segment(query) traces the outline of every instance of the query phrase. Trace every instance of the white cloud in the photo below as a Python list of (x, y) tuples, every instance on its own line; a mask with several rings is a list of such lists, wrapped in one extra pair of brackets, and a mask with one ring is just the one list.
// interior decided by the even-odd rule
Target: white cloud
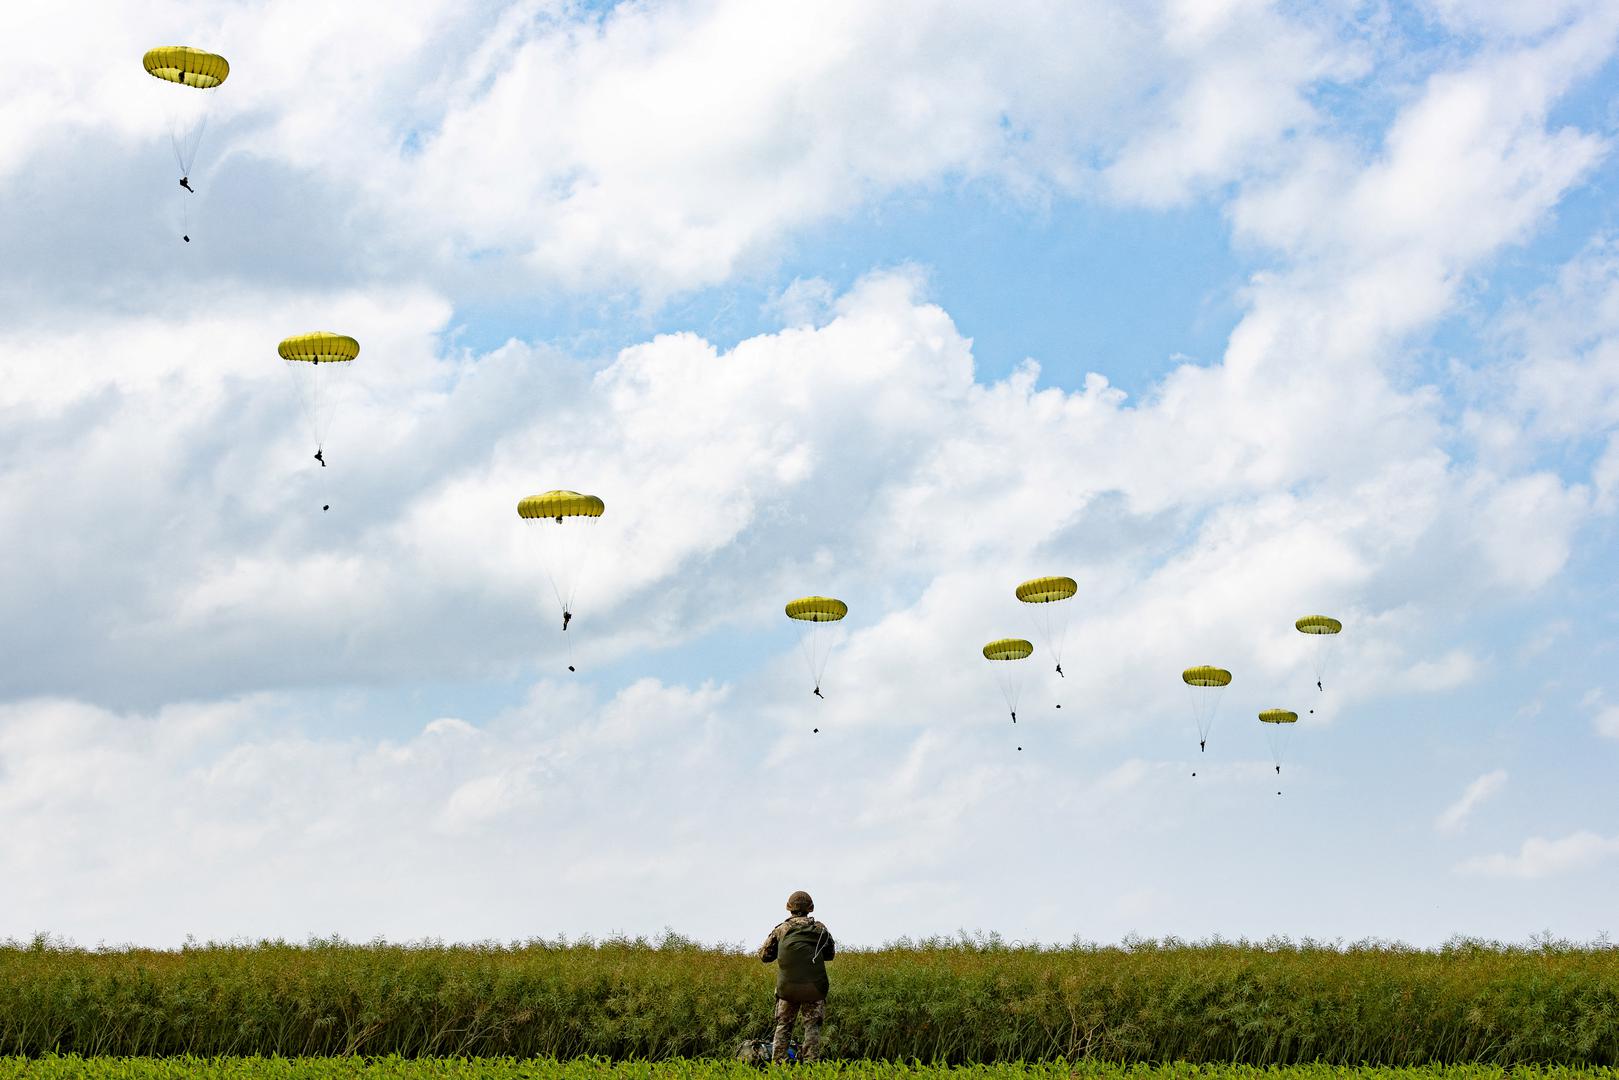
[(1409, 688), (1418, 692), (1437, 693), (1453, 689), (1469, 681), (1479, 669), (1479, 661), (1464, 650), (1455, 649), (1440, 657), (1418, 661), (1410, 666), (1403, 674), (1403, 682)]
[(1518, 464), (1545, 446), (1599, 445), (1590, 472), (1593, 509), (1611, 514), (1619, 484), (1619, 372), (1619, 246), (1611, 236), (1597, 236), (1559, 271), (1555, 282), (1509, 308), (1493, 327), (1508, 359), (1478, 369), (1476, 399), (1496, 416), (1494, 438), (1482, 437), (1480, 442), (1495, 461)]
[(1450, 805), (1436, 818), (1435, 827), (1440, 832), (1452, 833), (1461, 831), (1472, 813), (1484, 802), (1495, 795), (1505, 785), (1508, 775), (1505, 770), (1498, 769), (1482, 775), (1469, 784), (1460, 797)]
[[(815, 30), (725, 1), (570, 20), (542, 7), (458, 19), (445, 8), (248, 11), (194, 27), (244, 41), (214, 160), (287, 189), (185, 265), (149, 257), (130, 192), (84, 199), (124, 233), (79, 246), (10, 212), (5, 226), (51, 258), (11, 260), (55, 293), (3, 322), (0, 395), (0, 620), (24, 626), (1, 677), (0, 875), (23, 882), (22, 916), (165, 941), (189, 932), (499, 933), (640, 924), (642, 893), (673, 896), (716, 937), (748, 898), (691, 866), (737, 867), (746, 894), (796, 868), (780, 831), (814, 800), (844, 893), (932, 899), (929, 918), (981, 922), (1006, 874), (960, 875), (957, 851), (1047, 859), (1019, 888), (1072, 898), (1071, 910), (1110, 910), (1115, 890), (1049, 858), (1051, 820), (1078, 821), (1074, 860), (1155, 838), (1195, 863), (1206, 841), (1188, 827), (1263, 777), (1236, 718), (1309, 681), (1291, 622), (1304, 608), (1346, 616), (1332, 717), (1378, 695), (1455, 690), (1489, 670), (1469, 616), (1494, 614), (1562, 574), (1594, 495), (1522, 456), (1459, 459), (1444, 387), (1416, 385), (1404, 355), (1462, 296), (1468, 276), (1529, 234), (1606, 151), (1599, 137), (1547, 127), (1557, 97), (1612, 49), (1606, 9), (1519, 47), (1487, 49), (1416, 86), (1377, 146), (1332, 129), (1307, 101), (1311, 85), (1360, 70), (1359, 48), (1316, 38), (1262, 4), (1171, 6), (1164, 18), (1089, 7), (927, 9), (846, 4), (818, 10)], [(782, 329), (723, 349), (696, 333), (662, 334), (593, 365), (523, 342), (466, 353), (443, 345), (457, 290), (563, 288), (691, 289), (747, 270), (790, 234), (898, 191), (988, 180), (1023, 197), (1096, 197), (1156, 207), (1230, 186), (1236, 235), (1278, 262), (1253, 278), (1222, 362), (1177, 365), (1135, 401), (1093, 372), (1075, 392), (1042, 385), (1035, 362), (992, 384), (976, 378), (971, 343), (912, 270), (869, 274), (841, 295), (811, 277), (781, 292)], [(442, 715), (406, 738), (353, 735), (330, 694), (448, 683), (526, 684), (536, 664), (561, 675), (553, 623), (516, 497), (557, 485), (607, 498), (597, 577), (578, 603), (582, 679), (537, 684), (526, 702), (482, 724)], [(115, 79), (91, 92), (41, 80), (0, 152), (12, 195), (53, 180), (47, 142), (77, 168), (100, 158), (107, 129), (143, 146), (152, 134)], [(1058, 568), (1080, 579), (1086, 614), (1069, 639), (1068, 681), (1031, 673), (1024, 724), (1011, 731), (976, 649), (1023, 622), (1009, 583)], [(1242, 672), (1210, 748), (1232, 755), (1186, 788), (1183, 762), (1132, 757), (1089, 787), (1074, 781), (1074, 752), (1150, 736), (1193, 743), (1174, 671), (1208, 658)], [(272, 342), (314, 322), (363, 341), (326, 472), (313, 465)], [(852, 600), (822, 707), (800, 682), (779, 599), (812, 588)], [(360, 40), (375, 29), (379, 47), (333, 86), (312, 86), (294, 61), (327, 33)], [(1472, 867), (1531, 876), (1612, 843), (1580, 834)], [(75, 253), (154, 282), (105, 304), (63, 261)], [(1145, 869), (1135, 893), (1178, 906), (1188, 890)], [(465, 66), (419, 81), (444, 50), (440, 30), (464, 44)], [(1607, 354), (1577, 341), (1591, 391), (1602, 398)], [(1477, 431), (1511, 428), (1516, 407), (1480, 401)], [(494, 869), (506, 886), (498, 909), (463, 885)], [(418, 903), (379, 928), (380, 896)], [(681, 679), (639, 678), (642, 663), (679, 664)], [(286, 688), (319, 698), (315, 706), (256, 695)]]
[[(136, 14), (62, 3), (11, 16), (10, 39), (84, 38), (86, 54), (129, 59), (91, 72), (23, 55), (0, 79), (12, 107), (0, 129), (0, 178), (47, 217), (83, 211), (82, 191), (64, 203), (57, 168), (92, 177), (115, 157), (121, 211), (89, 222), (101, 250), (128, 250), (130, 260), (87, 260), (76, 277), (116, 275), (131, 289), (142, 283), (120, 268), (175, 240), (166, 219), (179, 194), (168, 171), (163, 88), (137, 65), (156, 26), (228, 54), (233, 74), (217, 95), (194, 208), (214, 221), (186, 261), (241, 273), (255, 260), (316, 274), (482, 282), (485, 289), (638, 289), (655, 298), (722, 281), (763, 264), (790, 234), (899, 192), (984, 182), (1021, 200), (1087, 192), (1154, 204), (1183, 200), (1242, 176), (1312, 115), (1309, 87), (1365, 67), (1329, 36), (1262, 3), (1203, 8), (1195, 19), (1182, 3), (1128, 10), (1102, 2), (864, 4), (845, 0), (804, 9), (765, 9), (745, 1), (618, 6), (602, 15), (558, 3), (463, 5), (417, 0), (407, 5), (301, 3), (207, 11), (178, 3)], [(74, 258), (19, 229), (4, 237), (55, 263)], [(340, 41), (367, 42), (312, 80), (309, 66)], [(285, 244), (287, 230), (323, 238), (312, 250)], [(165, 286), (187, 280), (159, 262), (155, 273)]]
[[(411, 166), (405, 188), (425, 227), (450, 233), (467, 248), (497, 247), (526, 260), (544, 277), (600, 283), (629, 278), (658, 293), (724, 279), (755, 259), (788, 232), (894, 190), (955, 178), (999, 180), (1015, 190), (1092, 187), (1090, 156), (1117, 157), (1108, 184), (1124, 198), (1164, 202), (1248, 170), (1253, 158), (1311, 115), (1304, 87), (1344, 67), (1329, 42), (1264, 5), (1233, 5), (1193, 26), (1176, 3), (1139, 13), (1095, 3), (1038, 3), (1012, 11), (997, 4), (823, 4), (797, 12), (728, 3), (620, 9), (596, 25), (563, 25), (517, 43), (473, 93), (458, 97)], [(468, 176), (480, 178), (478, 198), (462, 198)]]
[(1599, 688), (1593, 688), (1584, 694), (1579, 703), (1580, 708), (1590, 712), (1592, 730), (1599, 736), (1619, 739), (1619, 706), (1608, 703), (1605, 692)]
[(1587, 867), (1610, 856), (1619, 855), (1619, 837), (1605, 837), (1588, 830), (1582, 830), (1554, 840), (1535, 837), (1525, 840), (1516, 855), (1501, 853), (1470, 858), (1457, 867), (1461, 872), (1483, 876), (1528, 879), (1536, 879), (1563, 874)]
[(1594, 12), (1599, 12), (1605, 6), (1601, 0), (1427, 0), (1426, 5), (1451, 28), (1472, 33), (1489, 32), (1519, 35), (1532, 35), (1542, 33)]
[(774, 315), (785, 327), (818, 326), (832, 310), (836, 299), (836, 291), (830, 282), (818, 277), (808, 278), (796, 278), (765, 304), (765, 313)]
[[(581, 594), (579, 628), (593, 636), (594, 662), (698, 638), (719, 626), (756, 627), (776, 610), (758, 598), (806, 586), (847, 591), (858, 602), (845, 662), (870, 673), (907, 666), (901, 657), (970, 655), (1001, 602), (989, 568), (1038, 567), (1062, 550), (1094, 602), (1073, 643), (1123, 696), (1149, 664), (1179, 669), (1179, 651), (1228, 651), (1231, 625), (1290, 626), (1300, 595), (1331, 601), (1436, 559), (1517, 584), (1463, 524), (1516, 490), (1514, 478), (1460, 477), (1426, 446), (1437, 430), (1428, 402), (1362, 377), (1358, 406), (1304, 380), (1259, 390), (1225, 369), (1179, 368), (1153, 403), (1131, 408), (1099, 377), (1075, 393), (1037, 387), (1032, 366), (993, 386), (975, 383), (969, 343), (904, 274), (872, 276), (837, 301), (825, 325), (757, 336), (722, 354), (694, 334), (669, 335), (626, 350), (587, 382), (561, 358), (513, 345), (452, 371), (430, 354), (444, 306), (415, 295), (332, 305), (364, 347), (333, 439), (329, 474), (310, 463), (290, 392), (267, 349), (295, 300), (222, 312), (208, 321), (217, 363), (164, 353), (162, 336), (200, 332), (158, 321), (122, 351), (105, 348), (114, 326), (58, 337), (55, 355), (73, 360), (71, 383), (10, 388), (36, 459), (0, 505), (12, 535), (41, 526), (73, 543), (28, 550), (10, 563), (0, 603), (35, 611), (48, 590), (61, 611), (97, 612), (36, 639), (31, 660), (14, 668), (12, 693), (98, 693), (126, 703), (287, 685), (509, 673), (534, 652), (543, 577), (514, 501), (539, 485), (600, 492), (609, 504), (595, 565), (614, 568), (607, 584)], [(1412, 686), (1437, 691), (1466, 680), (1475, 662), (1455, 648), (1385, 659)], [(1075, 541), (1160, 515), (1193, 515), (1145, 552), (1127, 540)], [(86, 436), (66, 435), (79, 410), (111, 394), (120, 404)], [(1300, 661), (1286, 636), (1260, 662), (1279, 672)], [(1400, 587), (1385, 602), (1400, 607), (1452, 597)], [(326, 515), (305, 485), (330, 478), (339, 485)], [(1326, 415), (1357, 455), (1313, 436)], [(962, 678), (953, 664), (927, 692), (932, 695)], [(1390, 620), (1387, 642), (1407, 640)]]

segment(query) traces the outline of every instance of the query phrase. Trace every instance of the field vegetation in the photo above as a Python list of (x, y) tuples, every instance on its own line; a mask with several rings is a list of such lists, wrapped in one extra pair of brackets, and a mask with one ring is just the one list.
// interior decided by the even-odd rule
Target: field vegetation
[[(1024, 947), (990, 937), (899, 943), (872, 950), (839, 950), (822, 1053), (830, 1059), (973, 1064), (1030, 1062), (1292, 1064), (1419, 1066), (1442, 1064), (1611, 1066), (1619, 1063), (1619, 950), (1546, 942), (1523, 948), (1462, 941), (1432, 952), (1379, 944), (1131, 942), (1123, 946)], [(741, 1040), (769, 1032), (773, 972), (739, 949), (703, 948), (671, 934), (659, 940), (535, 941), (516, 945), (210, 944), (169, 951), (70, 948), (44, 939), (0, 945), (0, 1056), (366, 1056), (660, 1060), (730, 1057)]]
[(755, 1080), (766, 1075), (790, 1076), (794, 1080), (1197, 1080), (1517, 1080), (1574, 1080), (1586, 1077), (1619, 1080), (1619, 1070), (1572, 1067), (1439, 1066), (1412, 1068), (1309, 1066), (1260, 1067), (1186, 1064), (1128, 1065), (1093, 1062), (950, 1066), (889, 1062), (842, 1062), (793, 1067), (791, 1073), (771, 1072), (734, 1062), (680, 1059), (654, 1063), (587, 1058), (559, 1061), (554, 1059), (384, 1058), (89, 1058), (54, 1056), (34, 1059), (0, 1057), (0, 1080), (348, 1080), (677, 1080)]

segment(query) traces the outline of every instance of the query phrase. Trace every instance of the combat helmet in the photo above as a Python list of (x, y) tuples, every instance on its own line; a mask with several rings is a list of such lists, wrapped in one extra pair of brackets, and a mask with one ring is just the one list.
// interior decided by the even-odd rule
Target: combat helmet
[(814, 910), (814, 904), (811, 895), (801, 889), (792, 893), (787, 900), (786, 908), (791, 915), (805, 915)]

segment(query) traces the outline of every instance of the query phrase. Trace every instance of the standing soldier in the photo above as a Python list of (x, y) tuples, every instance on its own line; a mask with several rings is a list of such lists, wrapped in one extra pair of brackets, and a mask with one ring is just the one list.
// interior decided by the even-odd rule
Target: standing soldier
[(803, 1061), (813, 1061), (817, 1056), (829, 985), (825, 962), (835, 958), (835, 942), (828, 929), (809, 914), (815, 909), (810, 894), (801, 890), (791, 894), (786, 905), (789, 917), (774, 928), (757, 954), (762, 963), (778, 962), (772, 1059), (777, 1063), (785, 1062), (794, 1020), (801, 1014), (804, 1022)]

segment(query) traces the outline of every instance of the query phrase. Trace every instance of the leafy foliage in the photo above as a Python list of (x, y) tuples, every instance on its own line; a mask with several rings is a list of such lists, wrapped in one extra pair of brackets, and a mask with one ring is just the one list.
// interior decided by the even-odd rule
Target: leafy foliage
[[(1124, 947), (1009, 945), (992, 936), (839, 951), (822, 1051), (827, 1057), (960, 1064), (1092, 1060), (1104, 1062), (1213, 1062), (1257, 1065), (1619, 1064), (1619, 951), (1547, 943), (1525, 948), (1462, 941), (1435, 952), (1378, 944), (1128, 942)], [(708, 949), (670, 934), (661, 939), (458, 946), (272, 942), (192, 946), (176, 951), (74, 949), (43, 940), (0, 946), (0, 1054), (176, 1057), (183, 1055), (371, 1056), (660, 1060), (728, 1057), (742, 1038), (766, 1035), (771, 1025), (772, 971), (738, 949)]]
[[(88, 1058), (51, 1056), (43, 1059), (0, 1058), (0, 1080), (249, 1080), (530, 1080), (753, 1080), (774, 1073), (736, 1062), (680, 1059), (656, 1062), (579, 1058), (570, 1060), (498, 1058), (222, 1058)], [(860, 1061), (798, 1066), (789, 1074), (797, 1080), (1026, 1080), (1400, 1080), (1572, 1080), (1578, 1077), (1619, 1078), (1619, 1070), (1561, 1067), (1440, 1066), (1412, 1068), (1350, 1067), (1315, 1065), (1272, 1068), (1175, 1063), (1163, 1066), (1090, 1062), (952, 1066)]]

